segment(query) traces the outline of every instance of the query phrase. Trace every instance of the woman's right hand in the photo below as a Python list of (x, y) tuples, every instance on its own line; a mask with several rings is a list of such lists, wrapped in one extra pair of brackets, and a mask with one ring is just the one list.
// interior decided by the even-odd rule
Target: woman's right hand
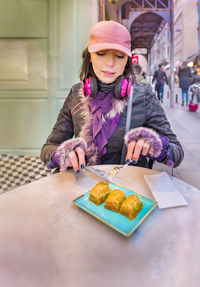
[(74, 171), (78, 173), (80, 169), (84, 168), (86, 164), (86, 157), (87, 145), (84, 139), (79, 137), (67, 140), (60, 144), (54, 152), (52, 158), (53, 162), (60, 168), (60, 171), (64, 171), (69, 167), (73, 167)]
[(61, 170), (61, 166), (60, 168), (61, 172), (62, 170), (66, 170), (66, 167), (73, 167), (74, 171), (78, 173), (78, 172), (86, 166), (85, 157), (85, 152), (81, 147), (77, 147), (76, 149), (70, 152), (69, 153), (67, 158), (66, 163), (63, 167), (63, 169)]

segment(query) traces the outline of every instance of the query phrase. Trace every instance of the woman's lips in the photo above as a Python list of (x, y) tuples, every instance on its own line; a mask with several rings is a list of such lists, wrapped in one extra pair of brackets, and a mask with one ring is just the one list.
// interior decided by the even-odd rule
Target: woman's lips
[(104, 71), (101, 72), (107, 77), (112, 77), (116, 74), (114, 72)]

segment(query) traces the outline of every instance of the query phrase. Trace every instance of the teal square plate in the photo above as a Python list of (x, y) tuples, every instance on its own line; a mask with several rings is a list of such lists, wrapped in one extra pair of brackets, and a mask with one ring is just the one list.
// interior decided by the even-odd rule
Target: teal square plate
[(126, 197), (127, 196), (132, 194), (136, 194), (143, 203), (143, 208), (135, 219), (131, 221), (125, 216), (111, 210), (104, 208), (104, 203), (98, 206), (89, 200), (89, 195), (90, 191), (80, 196), (72, 201), (79, 207), (95, 217), (109, 226), (127, 237), (130, 236), (156, 206), (156, 202), (153, 200), (143, 196), (137, 193), (120, 186), (113, 183), (109, 183), (109, 187), (112, 189), (119, 189), (125, 192)]

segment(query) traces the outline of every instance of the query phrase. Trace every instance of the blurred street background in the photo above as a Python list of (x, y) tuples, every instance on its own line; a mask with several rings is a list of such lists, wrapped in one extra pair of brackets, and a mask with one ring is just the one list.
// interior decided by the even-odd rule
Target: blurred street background
[[(0, 7), (0, 148), (0, 192), (2, 192), (32, 181), (48, 174), (47, 170), (39, 162), (40, 151), (56, 120), (59, 111), (72, 85), (79, 81), (79, 75), (82, 51), (86, 48), (90, 29), (97, 21), (106, 20), (114, 20), (126, 26), (131, 33), (132, 43), (132, 63), (141, 66), (141, 74), (152, 86), (156, 93), (156, 80), (152, 83), (153, 76), (160, 64), (168, 79), (164, 84), (164, 96), (161, 102), (166, 112), (173, 129), (184, 148), (185, 156), (183, 163), (174, 172), (175, 176), (182, 179), (200, 189), (200, 90), (198, 84), (200, 80), (200, 0), (57, 0), (42, 0), (38, 1), (12, 0), (0, 0)], [(182, 97), (180, 74), (181, 69), (187, 69), (190, 73), (188, 92), (188, 99)], [(153, 169), (165, 170), (170, 174), (168, 168), (159, 164), (155, 164)]]
[[(173, 131), (174, 131), (182, 145), (184, 150), (184, 159), (180, 166), (174, 169), (174, 175), (179, 178), (189, 183), (199, 189), (200, 189), (200, 109), (195, 112), (189, 111), (188, 107), (182, 107), (181, 102), (182, 102), (180, 93), (177, 104), (176, 102), (174, 108), (170, 108), (170, 100), (167, 96), (167, 91), (164, 97), (164, 101), (163, 106), (171, 125)], [(155, 163), (153, 169), (164, 171), (166, 171), (169, 175), (172, 171), (167, 167), (159, 163)]]

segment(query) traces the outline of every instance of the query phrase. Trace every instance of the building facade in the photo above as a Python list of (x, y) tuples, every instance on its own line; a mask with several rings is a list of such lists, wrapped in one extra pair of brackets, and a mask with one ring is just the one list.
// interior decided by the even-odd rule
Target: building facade
[[(193, 55), (198, 52), (198, 16), (197, 1), (185, 0), (175, 0), (174, 3), (174, 62), (175, 66), (180, 65), (184, 61), (188, 59)], [(159, 63), (166, 65), (170, 63), (170, 43), (169, 26), (166, 22), (159, 35), (156, 36), (151, 51), (151, 71), (157, 67)]]
[(150, 70), (151, 74), (157, 69), (159, 64), (163, 64), (165, 66), (169, 63), (170, 55), (170, 40), (169, 27), (168, 23), (164, 23), (162, 28), (161, 29), (160, 33), (156, 35), (154, 41), (151, 51), (151, 68)]
[(194, 1), (188, 0), (176, 0), (174, 3), (174, 56), (175, 62), (178, 61), (183, 61), (198, 51), (198, 18), (197, 1), (193, 0)]

